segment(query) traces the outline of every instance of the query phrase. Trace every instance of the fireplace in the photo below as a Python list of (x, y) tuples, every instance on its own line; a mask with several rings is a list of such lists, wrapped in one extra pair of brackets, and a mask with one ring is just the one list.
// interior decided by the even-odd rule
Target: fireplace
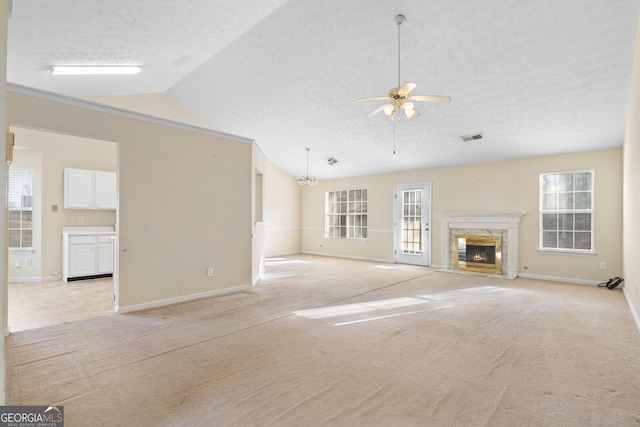
[(501, 236), (470, 235), (456, 235), (454, 237), (454, 269), (459, 270), (492, 274), (502, 274), (502, 240)]
[[(479, 266), (480, 271), (472, 270), (462, 270), (458, 268), (460, 263), (458, 244), (453, 238), (457, 235), (465, 235), (475, 237), (485, 236), (496, 237), (500, 236), (500, 240), (496, 242), (500, 256), (496, 255), (496, 265), (498, 261), (502, 265), (490, 273), (503, 278), (510, 279), (517, 277), (518, 273), (519, 223), (524, 212), (442, 212), (438, 214), (441, 222), (441, 250), (442, 258), (441, 271), (474, 274), (471, 272), (488, 273), (486, 265)], [(463, 261), (465, 266), (469, 264), (464, 257)]]

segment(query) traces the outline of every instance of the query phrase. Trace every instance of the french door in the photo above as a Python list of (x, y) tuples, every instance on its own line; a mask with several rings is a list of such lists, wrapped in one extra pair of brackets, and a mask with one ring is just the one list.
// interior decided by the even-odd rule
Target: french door
[(431, 183), (421, 183), (421, 184), (401, 185), (395, 186), (394, 234), (395, 246), (395, 262), (399, 263), (429, 266), (431, 265)]

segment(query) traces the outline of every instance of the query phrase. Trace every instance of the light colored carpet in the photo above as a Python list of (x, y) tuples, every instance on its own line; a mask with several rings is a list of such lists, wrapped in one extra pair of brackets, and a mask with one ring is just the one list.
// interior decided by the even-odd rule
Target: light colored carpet
[(620, 290), (522, 279), (508, 280), (436, 272), (427, 268), (305, 256), (269, 260), (266, 277), (254, 290), (131, 314), (104, 317), (16, 333), (7, 338), (7, 404), (64, 405), (67, 426), (446, 426), (640, 426), (640, 340)]

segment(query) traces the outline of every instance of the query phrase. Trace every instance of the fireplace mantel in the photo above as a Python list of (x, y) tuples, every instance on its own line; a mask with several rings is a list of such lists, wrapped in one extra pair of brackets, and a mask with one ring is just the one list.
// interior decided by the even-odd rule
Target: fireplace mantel
[(506, 267), (506, 274), (502, 276), (511, 279), (517, 277), (518, 265), (519, 231), (520, 219), (525, 212), (443, 212), (438, 214), (441, 221), (442, 243), (442, 266), (445, 271), (456, 272), (452, 268), (453, 250), (452, 252), (451, 233), (452, 229), (497, 230), (506, 230), (508, 243), (507, 254), (508, 263)]

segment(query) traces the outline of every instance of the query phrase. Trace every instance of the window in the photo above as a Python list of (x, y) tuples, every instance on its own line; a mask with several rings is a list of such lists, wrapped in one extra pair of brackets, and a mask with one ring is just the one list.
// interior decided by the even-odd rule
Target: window
[(331, 191), (326, 193), (325, 214), (325, 237), (330, 238), (367, 239), (367, 189), (361, 189), (359, 190)]
[(31, 249), (32, 245), (32, 169), (9, 169), (8, 194), (8, 218), (8, 244), (9, 248)]
[(574, 172), (540, 174), (540, 250), (555, 250), (573, 252), (593, 252), (593, 203), (594, 171), (578, 171)]

